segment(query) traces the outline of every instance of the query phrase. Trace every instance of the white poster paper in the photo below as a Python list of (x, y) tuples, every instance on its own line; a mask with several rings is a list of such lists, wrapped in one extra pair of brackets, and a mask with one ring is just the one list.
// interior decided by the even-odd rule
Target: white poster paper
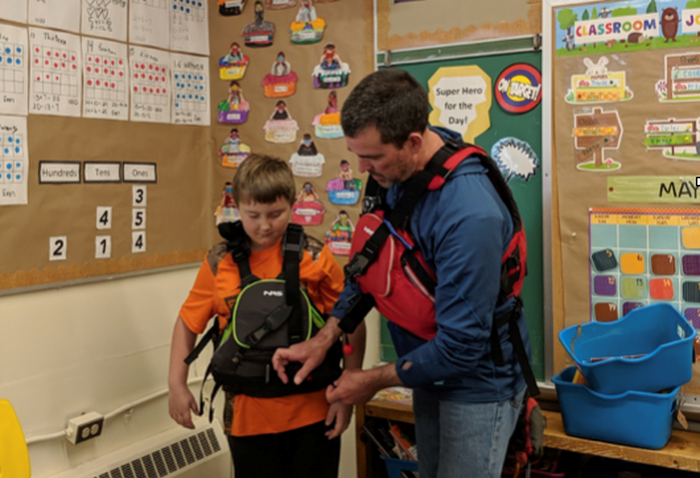
[(209, 55), (209, 42), (207, 6), (206, 0), (172, 0), (170, 35), (170, 49), (205, 55)]
[(8, 20), (20, 23), (27, 23), (27, 0), (0, 0), (0, 19)]
[(172, 63), (172, 82), (173, 88), (172, 103), (172, 124), (210, 125), (209, 70), (208, 58), (204, 58), (171, 53)]
[(130, 46), (129, 48), (131, 75), (131, 113), (130, 117), (132, 121), (171, 123), (171, 111), (170, 62), (170, 54), (159, 50)]
[(29, 0), (28, 11), (28, 22), (29, 24), (58, 29), (72, 32), (79, 33), (80, 29), (80, 5), (81, 0)]
[(27, 176), (29, 165), (27, 150), (27, 124), (26, 117), (18, 117), (0, 116), (0, 205), (22, 205), (27, 204)]
[(83, 45), (83, 117), (122, 120), (127, 121), (129, 117), (129, 74), (127, 52), (127, 45), (106, 40), (94, 39), (83, 37), (82, 41)]
[(170, 24), (169, 13), (172, 0), (130, 0), (129, 15), (129, 42), (164, 48), (168, 48), (170, 44), (170, 33), (169, 28)]
[(125, 42), (127, 39), (127, 0), (82, 0), (82, 18), (81, 33)]
[(80, 36), (35, 28), (30, 28), (29, 33), (31, 58), (29, 112), (35, 114), (70, 116), (80, 117), (81, 112), (81, 101), (80, 78), (81, 74), (80, 43)]
[(13, 114), (26, 115), (28, 98), (27, 76), (28, 72), (27, 49), (27, 29), (4, 25), (0, 25), (0, 114)]

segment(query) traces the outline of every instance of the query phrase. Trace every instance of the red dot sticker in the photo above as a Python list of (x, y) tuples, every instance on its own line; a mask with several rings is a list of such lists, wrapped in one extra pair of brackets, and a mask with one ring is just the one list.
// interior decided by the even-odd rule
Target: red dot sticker
[(101, 82), (100, 80), (96, 80), (96, 85), (99, 86), (100, 86)]
[(92, 86), (93, 83), (92, 80), (88, 80), (87, 83), (88, 86)]

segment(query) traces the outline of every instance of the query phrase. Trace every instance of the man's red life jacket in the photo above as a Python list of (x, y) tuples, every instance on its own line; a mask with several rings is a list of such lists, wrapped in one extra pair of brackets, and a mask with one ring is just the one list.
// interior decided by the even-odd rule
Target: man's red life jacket
[[(427, 264), (408, 231), (393, 227), (386, 221), (391, 233), (381, 246), (378, 253), (364, 273), (355, 278), (363, 292), (373, 295), (377, 310), (389, 320), (421, 338), (429, 340), (437, 334), (437, 325), (435, 320), (434, 293), (436, 285), (436, 276)], [(513, 222), (513, 236), (501, 260), (501, 283), (497, 306), (505, 302), (508, 298), (520, 296), (526, 271), (526, 243), (525, 232), (517, 207), (510, 191), (495, 164), (480, 147), (469, 145), (450, 156), (443, 165), (447, 172), (444, 176), (434, 176), (428, 185), (427, 190), (437, 190), (445, 184), (446, 178), (461, 162), (470, 156), (477, 155), (485, 166), (489, 178), (510, 212)], [(360, 217), (356, 227), (350, 253), (351, 259), (364, 248), (365, 244), (385, 220), (385, 211), (375, 210)]]

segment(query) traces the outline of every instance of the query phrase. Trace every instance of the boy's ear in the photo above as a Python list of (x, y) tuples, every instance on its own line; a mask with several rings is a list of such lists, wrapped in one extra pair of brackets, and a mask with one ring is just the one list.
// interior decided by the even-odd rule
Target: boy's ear
[(423, 135), (418, 132), (411, 132), (409, 136), (405, 145), (409, 147), (411, 153), (416, 154), (420, 151), (423, 143)]

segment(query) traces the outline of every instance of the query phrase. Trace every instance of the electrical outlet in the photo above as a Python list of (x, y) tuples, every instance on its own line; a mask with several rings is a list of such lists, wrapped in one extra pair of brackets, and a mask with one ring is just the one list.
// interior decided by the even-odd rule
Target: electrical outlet
[(104, 416), (96, 412), (88, 412), (69, 420), (66, 430), (66, 435), (69, 441), (73, 444), (77, 444), (87, 440), (101, 435), (104, 423)]

